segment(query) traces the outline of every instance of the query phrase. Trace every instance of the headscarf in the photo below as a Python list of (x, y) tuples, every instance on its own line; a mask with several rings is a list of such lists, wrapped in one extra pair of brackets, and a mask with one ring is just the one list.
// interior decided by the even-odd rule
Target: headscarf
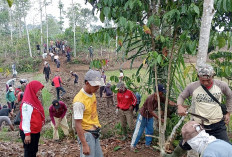
[(27, 86), (27, 88), (25, 90), (21, 105), (24, 103), (25, 103), (32, 106), (35, 109), (40, 113), (43, 119), (44, 122), (45, 120), (45, 115), (43, 107), (40, 101), (36, 95), (36, 94), (39, 90), (44, 88), (44, 85), (42, 84), (38, 81), (31, 81)]

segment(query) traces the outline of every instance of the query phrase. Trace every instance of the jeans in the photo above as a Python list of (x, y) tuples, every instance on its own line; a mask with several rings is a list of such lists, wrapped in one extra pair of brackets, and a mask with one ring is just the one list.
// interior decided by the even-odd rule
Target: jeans
[[(206, 130), (205, 130), (207, 134), (208, 133), (210, 135), (214, 136), (218, 139), (224, 140), (225, 141), (229, 143), (230, 143), (229, 140), (227, 133), (225, 124), (224, 120), (220, 120), (222, 121), (209, 125), (204, 125), (204, 127)], [(183, 141), (182, 139), (179, 143), (180, 147), (185, 150), (190, 150), (192, 149), (190, 145), (186, 142), (182, 145), (182, 141)], [(211, 129), (209, 130), (206, 129)]]
[[(145, 128), (145, 134), (148, 135), (153, 135), (154, 130), (153, 127), (153, 117), (151, 118), (146, 118), (142, 116), (139, 113), (137, 120), (135, 130), (133, 134), (132, 140), (131, 142), (131, 146), (134, 147), (137, 145), (144, 131)], [(152, 141), (152, 137), (147, 137), (146, 135), (145, 140), (146, 140), (145, 144), (148, 146), (150, 145)]]
[(21, 129), (20, 131), (20, 135), (23, 143), (24, 149), (24, 157), (36, 157), (36, 153), (38, 152), (38, 146), (40, 135), (40, 133), (32, 134), (31, 132), (31, 142), (30, 144), (26, 144), (24, 143), (25, 137), (25, 135), (23, 131)]
[(45, 72), (45, 79), (47, 83), (49, 80), (49, 72), (47, 75)]
[(14, 103), (15, 102), (7, 102), (8, 106), (8, 108), (13, 109), (17, 108), (16, 107)]
[(57, 100), (61, 99), (60, 98), (60, 94), (59, 96), (60, 93), (60, 89), (62, 91), (61, 98), (66, 92), (63, 87), (59, 86), (61, 87), (56, 87), (57, 95)]
[(90, 149), (90, 155), (84, 155), (83, 152), (83, 147), (80, 140), (78, 138), (79, 143), (81, 146), (80, 153), (80, 157), (103, 157), (102, 149), (101, 148), (99, 138), (95, 139), (91, 133), (87, 132), (84, 134), (85, 138), (85, 139)]
[(100, 97), (102, 97), (103, 91), (105, 88), (105, 86), (101, 86), (100, 89)]

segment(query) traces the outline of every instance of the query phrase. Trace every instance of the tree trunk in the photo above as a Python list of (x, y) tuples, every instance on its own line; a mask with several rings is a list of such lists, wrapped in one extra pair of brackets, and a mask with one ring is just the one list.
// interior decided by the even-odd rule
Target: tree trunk
[(200, 35), (198, 51), (197, 60), (197, 66), (201, 65), (202, 64), (206, 63), (208, 48), (210, 33), (211, 24), (215, 11), (213, 6), (214, 4), (214, 0), (204, 0), (203, 9), (203, 13), (201, 23)]
[(47, 53), (48, 51), (48, 46), (49, 48), (48, 41), (48, 25), (47, 14), (46, 9), (47, 3), (45, 1), (45, 8), (46, 20), (47, 34)]
[(40, 1), (40, 11), (41, 25), (40, 33), (41, 39), (41, 50), (42, 52), (43, 40), (43, 34), (42, 21), (42, 4), (41, 0)]
[(12, 12), (11, 8), (9, 8), (10, 22), (10, 27), (11, 41), (11, 45), (13, 45), (13, 34), (12, 31), (13, 33), (12, 26), (13, 26), (12, 23)]
[(76, 39), (75, 26), (76, 22), (74, 10), (74, 5), (73, 0), (72, 0), (72, 4), (73, 8), (72, 7), (73, 11), (73, 25), (74, 39), (74, 57), (76, 57)]
[(27, 26), (25, 16), (24, 17), (24, 24), (25, 22), (27, 36), (28, 42), (29, 52), (31, 58), (32, 56), (31, 48), (30, 41), (29, 32)]

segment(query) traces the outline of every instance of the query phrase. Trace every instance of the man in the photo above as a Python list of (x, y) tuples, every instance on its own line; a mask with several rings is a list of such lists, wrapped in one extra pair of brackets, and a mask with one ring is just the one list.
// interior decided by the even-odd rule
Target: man
[(12, 66), (13, 79), (14, 78), (17, 76), (16, 66), (15, 62)]
[(103, 155), (100, 144), (99, 139), (99, 131), (101, 126), (98, 119), (97, 106), (97, 102), (95, 94), (99, 88), (99, 86), (103, 85), (104, 84), (101, 80), (101, 76), (100, 72), (93, 70), (89, 70), (85, 75), (85, 83), (83, 87), (79, 92), (74, 98), (73, 103), (74, 118), (75, 122), (75, 126), (79, 139), (79, 141), (81, 145), (80, 156), (83, 157), (83, 156), (90, 157), (103, 157)]
[(119, 115), (122, 128), (123, 132), (123, 136), (122, 140), (125, 140), (127, 137), (127, 123), (131, 132), (132, 128), (133, 130), (133, 109), (136, 105), (137, 100), (135, 95), (134, 95), (132, 91), (128, 90), (125, 86), (123, 82), (119, 82), (116, 89), (118, 89), (117, 97), (117, 101), (118, 103), (116, 113), (118, 109), (118, 115)]
[(6, 83), (6, 93), (8, 91), (9, 87), (14, 87), (14, 84), (16, 80), (16, 78), (15, 78), (8, 80)]
[[(60, 85), (63, 84), (64, 84), (61, 78), (61, 77), (56, 74), (55, 75), (55, 76), (52, 81), (53, 82), (55, 87), (56, 87), (57, 95), (57, 100), (61, 100), (59, 99), (62, 98), (62, 97), (66, 92), (62, 86)], [(60, 91), (62, 91), (61, 97), (60, 95)]]
[(13, 87), (9, 87), (9, 89), (7, 93), (6, 94), (6, 98), (9, 109), (10, 107), (13, 111), (15, 108), (14, 100), (15, 102), (16, 98), (16, 96), (15, 98)]
[(102, 95), (105, 88), (106, 80), (106, 74), (105, 76), (104, 71), (103, 69), (101, 77), (102, 81), (103, 83), (104, 81), (104, 85), (100, 87), (100, 98), (102, 98)]
[(7, 108), (7, 105), (4, 105), (2, 109), (0, 111), (0, 117), (3, 116), (9, 116), (10, 113), (11, 117), (13, 117), (13, 110), (12, 110), (9, 108)]
[[(145, 131), (146, 135), (153, 135), (154, 130), (153, 127), (153, 118), (154, 116), (157, 120), (159, 119), (157, 114), (154, 112), (158, 107), (157, 92), (156, 92), (148, 97), (140, 110), (137, 120), (135, 130), (132, 138), (131, 145), (131, 150), (134, 150), (142, 135), (145, 128)], [(158, 93), (160, 97), (160, 102), (165, 103), (165, 98), (164, 94), (166, 93), (166, 90), (162, 84), (159, 84), (158, 87)], [(146, 141), (145, 146), (148, 147), (149, 147), (152, 141), (152, 137), (150, 137), (146, 136), (145, 139)], [(173, 106), (176, 106), (176, 103), (169, 100), (169, 104)], [(161, 119), (162, 122), (165, 120)]]
[(40, 46), (38, 42), (36, 46), (38, 56), (40, 56)]
[(200, 124), (195, 121), (189, 121), (183, 126), (181, 132), (182, 132), (182, 136), (184, 140), (184, 142), (186, 142), (190, 145), (192, 149), (196, 151), (200, 154), (201, 154), (201, 157), (231, 157), (232, 155), (232, 145), (222, 140), (218, 139), (217, 139), (213, 136), (212, 136), (207, 133), (206, 132)]
[(49, 80), (49, 74), (51, 74), (51, 71), (49, 65), (48, 67), (48, 63), (47, 62), (43, 70), (43, 74), (45, 74), (45, 79), (47, 83)]
[(14, 127), (11, 122), (10, 118), (7, 116), (0, 116), (0, 130), (1, 132), (1, 127), (4, 120), (8, 125), (9, 125), (12, 131), (14, 131)]
[(79, 78), (77, 74), (75, 73), (77, 72), (70, 71), (70, 74), (74, 77), (75, 77), (74, 81), (74, 85), (77, 84), (78, 84), (78, 78)]
[[(213, 67), (207, 64), (202, 64), (197, 69), (199, 81), (194, 82), (188, 85), (184, 90), (179, 96), (177, 101), (178, 107), (178, 114), (182, 116), (186, 115), (187, 108), (183, 107), (184, 100), (192, 95), (192, 102), (195, 106), (194, 110), (195, 114), (197, 114), (209, 120), (209, 122), (204, 122), (203, 126), (208, 134), (214, 136), (218, 139), (225, 140), (223, 141), (229, 142), (228, 138), (225, 124), (228, 124), (230, 120), (230, 112), (232, 112), (232, 93), (228, 85), (224, 82), (213, 78), (215, 73), (214, 72)], [(189, 144), (185, 142), (185, 144), (181, 141), (172, 154), (164, 156), (169, 157), (180, 157), (186, 154), (187, 150), (192, 150)], [(209, 92), (221, 103), (223, 94), (226, 98), (227, 113), (223, 117), (221, 106), (211, 98), (203, 88), (203, 86), (208, 89)], [(201, 123), (201, 119), (194, 117), (194, 120), (199, 123)]]
[(93, 49), (91, 45), (88, 49), (89, 51), (89, 55), (91, 60), (93, 60)]
[(52, 104), (49, 108), (49, 113), (51, 120), (51, 125), (53, 129), (53, 139), (55, 140), (59, 140), (58, 128), (60, 125), (63, 131), (66, 136), (69, 135), (69, 128), (66, 117), (67, 108), (65, 104), (64, 103), (64, 102), (56, 100), (55, 99), (52, 103)]
[(105, 95), (107, 101), (107, 105), (109, 108), (110, 101), (113, 107), (114, 105), (114, 95), (111, 89), (111, 84), (109, 83), (107, 83), (103, 92)]
[(27, 83), (28, 85), (28, 80), (26, 79), (20, 79), (21, 87), (21, 89), (24, 93)]

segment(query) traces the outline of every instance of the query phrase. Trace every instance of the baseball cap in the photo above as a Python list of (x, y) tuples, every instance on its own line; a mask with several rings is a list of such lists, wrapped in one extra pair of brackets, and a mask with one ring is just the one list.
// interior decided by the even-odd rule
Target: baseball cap
[(28, 80), (26, 79), (21, 79), (20, 82), (21, 84), (26, 83), (28, 83)]
[(58, 100), (53, 100), (53, 102), (52, 103), (55, 109), (59, 109), (60, 108), (60, 104)]
[(161, 92), (166, 93), (166, 89), (165, 89), (164, 85), (160, 84), (158, 84), (158, 91)]
[(90, 69), (85, 75), (85, 80), (88, 81), (91, 86), (105, 86), (104, 82), (101, 80), (101, 75), (99, 71), (97, 71)]
[(202, 64), (197, 67), (197, 71), (199, 76), (211, 76), (209, 77), (214, 76), (215, 72), (212, 66), (208, 64)]
[(190, 121), (188, 122), (182, 127), (181, 131), (183, 139), (183, 143), (181, 144), (183, 144), (189, 140), (190, 140), (199, 134), (203, 129), (201, 125), (195, 121)]
[(9, 87), (9, 91), (13, 91), (13, 87)]

